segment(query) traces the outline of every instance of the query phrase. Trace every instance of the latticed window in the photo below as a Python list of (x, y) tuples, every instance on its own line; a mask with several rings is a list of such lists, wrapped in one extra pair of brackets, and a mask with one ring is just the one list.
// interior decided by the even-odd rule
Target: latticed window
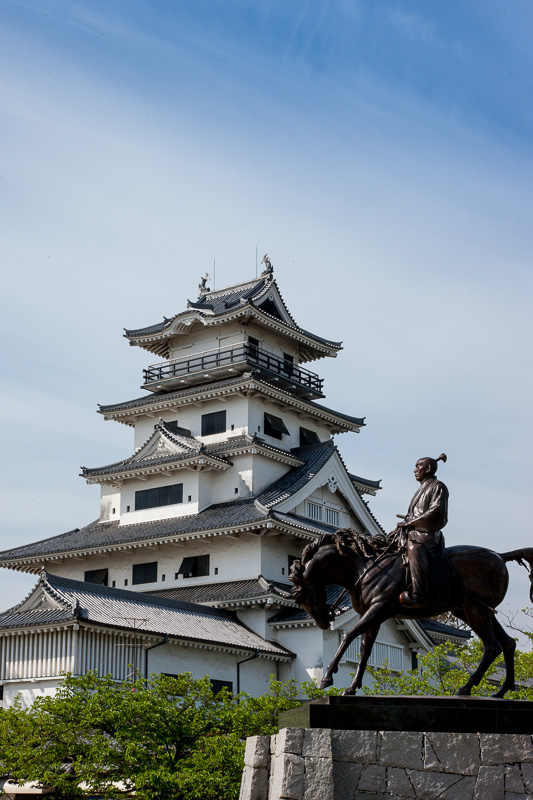
[(325, 520), (326, 524), (336, 527), (340, 526), (339, 525), (339, 511), (328, 507), (325, 507)]
[[(374, 645), (368, 662), (369, 666), (380, 667), (386, 662), (392, 670), (399, 671), (403, 671), (403, 655), (404, 651), (401, 646), (376, 641)], [(344, 661), (359, 663), (361, 643), (360, 637), (357, 637), (349, 646), (343, 657)]]
[(316, 503), (308, 502), (307, 505), (307, 516), (311, 519), (318, 521), (322, 521), (322, 506)]

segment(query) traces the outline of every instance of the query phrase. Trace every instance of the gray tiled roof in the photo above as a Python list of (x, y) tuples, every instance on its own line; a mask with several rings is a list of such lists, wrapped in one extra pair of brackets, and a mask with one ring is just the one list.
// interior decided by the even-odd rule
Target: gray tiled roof
[(291, 453), (304, 461), (303, 466), (294, 468), (272, 484), (264, 491), (258, 495), (257, 500), (263, 506), (268, 508), (284, 500), (306, 485), (331, 457), (336, 450), (332, 439), (322, 443), (292, 449)]
[(219, 529), (256, 522), (266, 518), (265, 514), (254, 505), (254, 497), (225, 503), (215, 504), (197, 514), (126, 525), (120, 525), (118, 521), (110, 522), (101, 522), (97, 520), (82, 528), (78, 529), (23, 546), (0, 552), (0, 561), (7, 565), (12, 560), (30, 557), (38, 557), (71, 551), (91, 550), (96, 548), (161, 538), (207, 530)]
[[(270, 623), (309, 621), (313, 619), (306, 611), (295, 604), (293, 608), (289, 607), (283, 609), (268, 619), (269, 624)], [(334, 603), (344, 590), (343, 588), (338, 586), (329, 585), (326, 587), (327, 593), (327, 603), (330, 604)], [(348, 595), (340, 605), (340, 611), (346, 611), (351, 608), (351, 604)]]
[(154, 591), (149, 594), (156, 596), (166, 597), (178, 600), (184, 600), (199, 603), (210, 603), (251, 599), (271, 594), (279, 594), (279, 590), (286, 592), (290, 591), (291, 585), (265, 579), (262, 575), (257, 578), (224, 582), (185, 586)]
[(357, 484), (360, 484), (364, 486), (368, 486), (370, 488), (381, 489), (381, 480), (372, 480), (360, 477), (348, 472), (348, 475), (351, 480)]
[(163, 539), (199, 532), (224, 529), (276, 519), (299, 528), (320, 533), (334, 531), (332, 527), (290, 514), (275, 511), (275, 505), (296, 493), (312, 479), (337, 450), (332, 440), (323, 443), (292, 449), (291, 453), (303, 462), (302, 466), (294, 467), (257, 496), (213, 505), (196, 514), (138, 523), (120, 525), (118, 521), (101, 522), (97, 520), (81, 528), (35, 542), (0, 552), (0, 566), (10, 566), (22, 559), (31, 559), (38, 562), (48, 556), (71, 552), (86, 552), (138, 542)]
[[(118, 403), (104, 405), (98, 404), (98, 412), (103, 414), (146, 406), (161, 400), (166, 402), (194, 395), (237, 385), (250, 378), (260, 383), (266, 383), (265, 379), (258, 379), (253, 372), (246, 378), (242, 375), (237, 377), (169, 392), (152, 392), (142, 397)], [(298, 402), (318, 411), (333, 415), (350, 423), (360, 426), (365, 425), (365, 418), (348, 415), (302, 397), (298, 397)], [(275, 385), (274, 389), (293, 400), (294, 396)]]
[(273, 316), (260, 306), (261, 302), (273, 285), (278, 291), (285, 310), (291, 322), (285, 324), (299, 332), (319, 342), (339, 350), (342, 343), (326, 339), (299, 327), (294, 320), (281, 297), (276, 281), (271, 278), (262, 277), (245, 283), (229, 287), (225, 289), (204, 293), (194, 302), (189, 301), (187, 310), (179, 313), (170, 318), (164, 318), (161, 323), (136, 329), (126, 329), (124, 335), (128, 338), (132, 339), (158, 333), (162, 333), (169, 328), (175, 319), (189, 314), (193, 310), (210, 318), (220, 316), (237, 309), (250, 305), (257, 307), (264, 313)]
[(432, 639), (432, 633), (465, 639), (465, 640), (471, 638), (471, 633), (470, 631), (446, 624), (434, 619), (424, 619), (417, 622)]
[[(23, 610), (24, 602), (0, 615), (0, 629), (49, 624), (78, 619), (114, 628), (135, 630), (200, 642), (255, 651), (271, 656), (292, 657), (292, 653), (282, 646), (267, 641), (246, 627), (230, 612), (190, 603), (82, 582), (43, 573), (40, 582), (43, 591), (58, 608), (38, 608), (34, 610)], [(142, 627), (137, 623), (140, 619), (144, 620)]]
[(89, 477), (119, 473), (127, 470), (144, 469), (147, 465), (151, 467), (189, 460), (196, 456), (205, 455), (225, 466), (230, 463), (223, 455), (239, 449), (257, 445), (271, 453), (288, 457), (294, 455), (289, 451), (268, 444), (255, 434), (251, 437), (247, 434), (230, 438), (224, 441), (205, 445), (193, 437), (186, 437), (190, 440), (185, 443), (185, 437), (178, 437), (173, 434), (168, 423), (161, 421), (155, 426), (155, 430), (163, 432), (165, 436), (179, 445), (185, 447), (184, 451), (154, 457), (150, 456), (140, 460), (136, 452), (128, 458), (110, 465), (94, 468), (82, 467), (82, 477)]

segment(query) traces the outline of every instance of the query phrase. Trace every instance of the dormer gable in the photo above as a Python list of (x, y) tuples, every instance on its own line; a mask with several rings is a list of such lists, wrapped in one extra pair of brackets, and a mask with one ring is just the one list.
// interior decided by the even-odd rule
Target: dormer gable
[(132, 463), (143, 461), (152, 458), (174, 455), (190, 455), (198, 453), (202, 450), (202, 444), (192, 436), (190, 432), (160, 418), (149, 438), (136, 451), (128, 461)]

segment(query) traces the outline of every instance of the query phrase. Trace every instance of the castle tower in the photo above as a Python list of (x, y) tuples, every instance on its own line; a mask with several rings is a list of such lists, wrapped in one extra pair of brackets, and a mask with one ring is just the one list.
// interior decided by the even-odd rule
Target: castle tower
[[(246, 690), (263, 691), (270, 671), (282, 678), (319, 678), (342, 633), (353, 625), (353, 612), (344, 606), (331, 631), (322, 631), (285, 597), (291, 560), (299, 556), (306, 543), (344, 526), (374, 534), (381, 531), (364, 498), (378, 491), (380, 483), (349, 473), (332, 438), (334, 434), (360, 431), (365, 420), (323, 406), (323, 381), (307, 364), (338, 353), (342, 345), (301, 328), (288, 311), (269, 263), (261, 277), (216, 291), (201, 283), (199, 297), (176, 315), (157, 324), (124, 332), (130, 345), (143, 348), (158, 359), (143, 370), (143, 397), (98, 407), (102, 417), (132, 427), (134, 451), (116, 464), (81, 468), (86, 482), (101, 485), (100, 517), (88, 525), (48, 539), (0, 553), (0, 566), (42, 575), (30, 597), (0, 617), (0, 643), (4, 641), (2, 681), (13, 681), (13, 691), (37, 666), (21, 670), (12, 663), (19, 655), (5, 648), (7, 634), (26, 625), (33, 609), (36, 638), (51, 630), (60, 608), (66, 628), (85, 621), (92, 631), (106, 629), (109, 643), (119, 635), (145, 636), (147, 651), (161, 634), (168, 637), (150, 657), (150, 671), (205, 673), (211, 663), (211, 676), (234, 686), (240, 683), (239, 659), (253, 651), (259, 663), (248, 665)], [(418, 623), (403, 623), (400, 630), (394, 621), (386, 624), (378, 653), (399, 669), (410, 668), (412, 651), (427, 650), (433, 643)], [(91, 657), (79, 664), (71, 659), (74, 645), (64, 644), (63, 669), (90, 669)], [(355, 644), (342, 665), (347, 677), (359, 655)], [(215, 616), (208, 634), (200, 635), (209, 608)], [(68, 616), (73, 597), (86, 611)], [(127, 615), (128, 602), (139, 608)], [(102, 606), (115, 609), (103, 615)], [(131, 620), (146, 620), (140, 627)], [(207, 661), (204, 650), (213, 649)]]

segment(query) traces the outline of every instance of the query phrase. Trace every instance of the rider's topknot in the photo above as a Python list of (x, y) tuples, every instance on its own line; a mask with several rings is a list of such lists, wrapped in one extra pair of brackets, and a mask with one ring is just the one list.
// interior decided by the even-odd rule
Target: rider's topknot
[(431, 472), (433, 475), (436, 473), (438, 466), (438, 461), (442, 461), (443, 463), (447, 461), (447, 456), (445, 453), (441, 453), (436, 459), (429, 457), (424, 457), (418, 460), (424, 462), (431, 467)]

